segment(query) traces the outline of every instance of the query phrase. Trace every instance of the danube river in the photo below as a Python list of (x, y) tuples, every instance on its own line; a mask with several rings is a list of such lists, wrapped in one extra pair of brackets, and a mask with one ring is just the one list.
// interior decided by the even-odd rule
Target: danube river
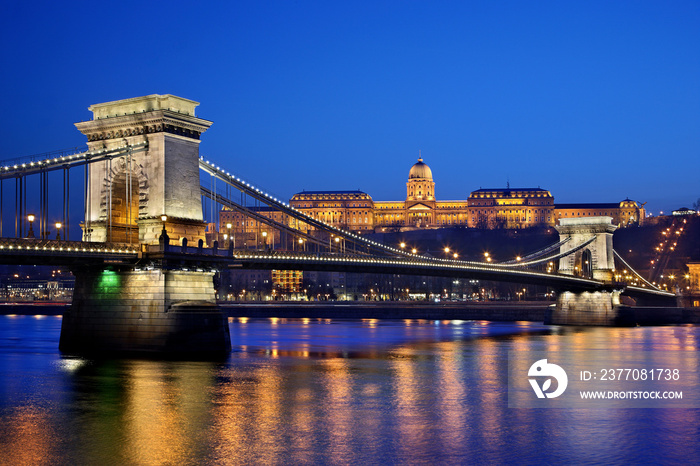
[[(609, 362), (624, 354), (653, 371), (655, 355), (664, 355), (664, 365), (680, 370), (672, 388), (683, 391), (687, 403), (697, 402), (699, 327), (579, 328), (546, 326), (527, 322), (493, 323), (482, 321), (412, 321), (273, 319), (230, 319), (233, 351), (228, 359), (217, 362), (128, 359), (92, 360), (61, 355), (58, 350), (61, 317), (1, 316), (0, 321), (0, 464), (471, 464), (479, 462), (552, 463), (693, 463), (700, 457), (700, 408), (636, 408), (621, 402), (589, 409), (561, 406), (551, 409), (509, 407), (509, 355), (602, 353)], [(578, 375), (569, 370), (570, 386)]]

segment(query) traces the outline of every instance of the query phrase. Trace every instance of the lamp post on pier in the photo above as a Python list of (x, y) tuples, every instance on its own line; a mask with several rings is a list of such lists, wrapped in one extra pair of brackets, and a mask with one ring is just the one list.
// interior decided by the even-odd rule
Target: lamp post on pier
[(27, 238), (34, 239), (35, 235), (33, 229), (33, 223), (36, 217), (32, 214), (27, 215), (27, 219), (29, 223), (29, 229), (27, 234)]
[(169, 237), (166, 230), (166, 222), (168, 218), (167, 215), (161, 215), (161, 219), (163, 223), (161, 234), (159, 238), (159, 242), (161, 247), (161, 250), (166, 250), (169, 244)]

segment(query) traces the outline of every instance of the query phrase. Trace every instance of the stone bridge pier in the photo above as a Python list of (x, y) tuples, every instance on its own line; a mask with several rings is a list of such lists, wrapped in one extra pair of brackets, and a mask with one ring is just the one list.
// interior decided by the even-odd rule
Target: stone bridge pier
[[(152, 95), (90, 106), (94, 120), (75, 124), (87, 138), (90, 151), (140, 147), (138, 152), (128, 149), (125, 155), (90, 164), (88, 168), (85, 221), (83, 225), (83, 241), (139, 244), (142, 251), (163, 240), (177, 245), (184, 241), (194, 245), (205, 236), (199, 177), (199, 137), (212, 123), (194, 116), (197, 102), (170, 95)], [(72, 305), (63, 317), (59, 349), (72, 353), (117, 352), (162, 352), (192, 355), (230, 352), (231, 344), (227, 320), (216, 306), (213, 272), (167, 265), (167, 261), (151, 261), (145, 253), (139, 266), (124, 264), (73, 268), (76, 281)]]
[(562, 253), (572, 250), (593, 239), (589, 244), (573, 253), (560, 259), (559, 273), (603, 281), (601, 289), (594, 291), (560, 291), (555, 307), (544, 323), (575, 325), (618, 325), (622, 322), (620, 298), (622, 290), (614, 288), (614, 270), (613, 233), (618, 226), (612, 224), (612, 217), (595, 217), (562, 219), (556, 228), (560, 234), (560, 240), (570, 239), (560, 247)]

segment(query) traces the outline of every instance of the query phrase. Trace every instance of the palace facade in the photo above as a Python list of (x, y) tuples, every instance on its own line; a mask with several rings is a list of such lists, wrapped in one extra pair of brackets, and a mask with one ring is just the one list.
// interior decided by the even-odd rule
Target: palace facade
[(406, 187), (406, 199), (401, 201), (374, 201), (369, 194), (359, 191), (305, 191), (295, 194), (290, 201), (290, 205), (315, 218), (338, 227), (354, 231), (384, 231), (461, 226), (476, 228), (503, 228), (516, 229), (540, 226), (555, 226), (561, 218), (576, 218), (596, 216), (611, 216), (614, 223), (623, 227), (643, 222), (645, 214), (644, 207), (629, 199), (617, 203), (595, 204), (555, 204), (553, 195), (547, 190), (540, 188), (517, 188), (479, 189), (472, 192), (466, 200), (437, 200), (434, 180), (431, 169), (420, 157), (409, 171)]
[[(405, 199), (400, 201), (374, 201), (370, 195), (362, 191), (304, 191), (294, 194), (290, 200), (290, 205), (313, 218), (339, 228), (359, 233), (395, 231), (456, 226), (487, 229), (516, 229), (553, 226), (562, 218), (577, 218), (599, 216), (613, 217), (613, 223), (622, 227), (641, 224), (645, 217), (644, 206), (630, 199), (615, 203), (556, 204), (550, 191), (540, 188), (513, 188), (479, 189), (471, 192), (467, 200), (436, 200), (436, 184), (429, 166), (420, 158), (409, 170)], [(273, 208), (262, 207), (248, 207), (250, 214), (226, 209), (220, 212), (219, 242), (224, 236), (238, 248), (247, 248), (278, 244), (282, 241), (280, 230), (261, 222), (261, 217), (301, 230), (312, 231), (314, 227), (289, 217)]]
[[(622, 227), (642, 223), (645, 217), (644, 207), (629, 199), (617, 203), (579, 204), (555, 204), (553, 195), (547, 190), (540, 188), (517, 188), (479, 189), (471, 192), (466, 200), (437, 200), (435, 185), (431, 169), (420, 157), (409, 171), (406, 187), (406, 199), (398, 201), (374, 201), (370, 195), (362, 191), (303, 191), (293, 195), (289, 204), (310, 217), (342, 229), (360, 233), (398, 231), (459, 226), (472, 228), (493, 229), (501, 228), (514, 229), (555, 226), (561, 218), (577, 218), (597, 216), (611, 216), (614, 223)], [(267, 206), (254, 205), (238, 210), (224, 209), (219, 212), (219, 228), (212, 222), (207, 229), (207, 244), (217, 241), (220, 248), (251, 249), (284, 249), (307, 251), (307, 243), (301, 236), (286, 232), (284, 226), (313, 235), (314, 227)], [(273, 298), (306, 295), (304, 280), (308, 275), (310, 283), (326, 283), (326, 289), (348, 300), (349, 290), (343, 274), (324, 274), (295, 271), (232, 271), (222, 275), (222, 299), (259, 299), (266, 294)], [(319, 293), (316, 299), (323, 299)]]
[(299, 210), (313, 218), (335, 226), (341, 228), (354, 231), (366, 231), (374, 229), (375, 221), (375, 204), (369, 195), (361, 191), (304, 191), (293, 196), (290, 201), (290, 206)]

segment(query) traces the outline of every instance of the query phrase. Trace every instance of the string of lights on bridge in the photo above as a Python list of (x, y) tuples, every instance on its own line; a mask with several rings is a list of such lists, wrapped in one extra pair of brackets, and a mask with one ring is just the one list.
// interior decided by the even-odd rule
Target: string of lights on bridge
[(543, 277), (551, 278), (556, 276), (584, 284), (592, 284), (593, 280), (565, 275), (557, 275), (527, 270), (522, 270), (500, 267), (494, 264), (476, 263), (466, 266), (464, 262), (460, 263), (438, 263), (421, 256), (407, 258), (403, 260), (399, 258), (367, 258), (351, 255), (329, 255), (305, 253), (278, 252), (273, 254), (262, 252), (244, 251), (246, 252), (235, 252), (234, 257), (239, 260), (278, 262), (326, 262), (330, 263), (335, 262), (373, 265), (378, 264), (413, 267), (439, 268), (457, 270), (468, 272), (479, 272), (486, 269), (492, 272), (500, 272), (506, 274), (510, 274), (534, 277)]
[(67, 252), (65, 253), (74, 252), (92, 253), (101, 254), (107, 253), (120, 254), (127, 254), (132, 255), (138, 253), (138, 249), (125, 247), (123, 248), (116, 248), (107, 246), (103, 247), (85, 247), (81, 241), (82, 246), (70, 246), (56, 245), (54, 241), (43, 244), (0, 244), (0, 251), (36, 251)]
[(74, 154), (57, 157), (52, 157), (41, 160), (4, 165), (0, 172), (3, 177), (14, 176), (20, 174), (30, 174), (34, 171), (40, 171), (64, 168), (73, 164), (81, 164), (90, 163), (102, 160), (106, 158), (112, 158), (121, 156), (129, 152), (133, 152), (145, 150), (148, 146), (147, 142), (137, 143), (138, 144), (124, 145), (110, 149), (90, 150), (81, 152)]

